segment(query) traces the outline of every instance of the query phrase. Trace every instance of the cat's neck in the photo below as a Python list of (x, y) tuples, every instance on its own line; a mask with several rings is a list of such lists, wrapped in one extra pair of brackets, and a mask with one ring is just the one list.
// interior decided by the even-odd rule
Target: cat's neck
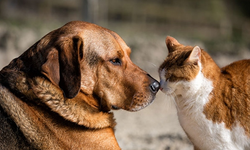
[[(180, 83), (183, 89), (182, 89), (179, 94), (177, 89), (175, 100), (176, 100), (177, 105), (178, 109), (184, 113), (191, 113), (189, 112), (196, 113), (198, 111), (202, 112), (203, 108), (204, 105), (208, 102), (211, 97), (211, 93), (215, 90), (214, 89), (218, 84), (217, 80), (220, 80), (221, 74), (221, 70), (211, 57), (206, 52), (202, 50), (200, 66), (200, 70), (198, 74), (194, 80), (190, 81), (183, 81)], [(195, 109), (191, 111), (190, 110), (190, 109)]]
[(221, 69), (219, 67), (214, 61), (208, 53), (202, 50), (201, 56), (201, 60), (202, 70), (201, 70), (205, 78), (207, 78), (207, 79), (212, 81), (213, 82), (213, 86), (215, 86), (217, 85), (214, 85), (214, 81), (217, 81), (220, 77), (221, 73)]
[(182, 89), (177, 91), (175, 99), (179, 113), (182, 113), (187, 114), (192, 113), (196, 114), (198, 113), (202, 113), (203, 106), (208, 102), (210, 93), (212, 92), (213, 88), (213, 84), (211, 81), (204, 77), (203, 73), (201, 72), (199, 72), (199, 73), (195, 79), (191, 81), (186, 81), (179, 83), (182, 87)]

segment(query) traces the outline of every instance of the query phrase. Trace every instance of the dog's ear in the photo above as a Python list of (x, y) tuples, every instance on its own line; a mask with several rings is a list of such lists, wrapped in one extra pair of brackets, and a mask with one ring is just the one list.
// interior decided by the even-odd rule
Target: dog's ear
[(50, 50), (48, 54), (46, 59), (47, 59), (45, 63), (42, 65), (41, 70), (42, 74), (44, 74), (50, 81), (56, 85), (60, 86), (59, 85), (60, 77), (59, 69), (60, 71), (59, 66), (58, 52), (57, 50), (53, 48), (54, 49)]
[(71, 39), (64, 39), (63, 41), (59, 41), (58, 45), (54, 48), (48, 53), (46, 62), (43, 64), (41, 69), (43, 74), (53, 83), (61, 88), (67, 98), (71, 98), (75, 97), (78, 93), (80, 89), (81, 80), (80, 61), (83, 57), (83, 41), (81, 37), (77, 36), (76, 36)]

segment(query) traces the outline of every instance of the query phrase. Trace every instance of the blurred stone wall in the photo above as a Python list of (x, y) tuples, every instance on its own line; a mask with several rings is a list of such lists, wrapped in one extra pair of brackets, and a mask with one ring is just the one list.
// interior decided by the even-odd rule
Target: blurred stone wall
[[(191, 0), (188, 1), (184, 0), (174, 1), (176, 0), (128, 0), (124, 1), (120, 0), (57, 0), (53, 1), (49, 0), (0, 0), (0, 67), (5, 65), (12, 58), (18, 55), (47, 33), (63, 25), (68, 21), (77, 20), (89, 21), (110, 29), (118, 33), (132, 49), (132, 56), (144, 55), (143, 59), (155, 59), (162, 57), (154, 53), (151, 55), (142, 52), (146, 49), (152, 50), (157, 49), (164, 51), (165, 47), (164, 41), (166, 36), (170, 35), (184, 42), (184, 44), (195, 44), (200, 46), (214, 55), (222, 54), (235, 55), (249, 51), (250, 47), (250, 15), (249, 11), (245, 6), (250, 3), (246, 0), (211, 0), (207, 1)], [(148, 66), (153, 66), (157, 64), (145, 64)], [(141, 59), (135, 59), (135, 61), (141, 62)]]

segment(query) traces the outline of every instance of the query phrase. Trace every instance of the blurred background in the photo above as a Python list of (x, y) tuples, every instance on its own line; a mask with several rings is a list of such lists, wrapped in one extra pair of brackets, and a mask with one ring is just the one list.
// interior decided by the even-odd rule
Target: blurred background
[[(165, 46), (165, 39), (167, 35), (173, 36), (181, 43), (188, 45), (198, 45), (210, 53), (219, 66), (224, 66), (233, 61), (246, 58), (250, 58), (250, 0), (209, 0), (205, 1), (197, 0), (94, 0), (7, 0), (0, 0), (0, 69), (5, 66), (14, 58), (18, 56), (46, 34), (51, 31), (62, 26), (69, 21), (77, 20), (88, 21), (107, 28), (114, 31), (120, 35), (132, 50), (131, 58), (133, 62), (148, 72), (159, 81), (157, 70), (159, 66), (163, 61), (167, 55), (167, 50)], [(123, 150), (188, 150), (193, 148), (179, 124), (174, 104), (170, 98), (159, 92), (153, 104), (146, 108), (138, 112), (128, 112), (120, 110), (114, 112), (117, 119), (116, 135), (120, 145)]]

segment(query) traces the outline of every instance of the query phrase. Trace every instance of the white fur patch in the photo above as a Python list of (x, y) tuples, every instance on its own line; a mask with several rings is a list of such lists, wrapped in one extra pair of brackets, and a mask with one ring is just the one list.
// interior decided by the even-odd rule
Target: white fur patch
[(203, 112), (204, 106), (209, 100), (209, 95), (213, 89), (212, 81), (209, 80), (204, 77), (201, 70), (194, 80), (190, 81), (191, 82), (186, 81), (172, 82), (166, 81), (165, 77), (165, 73), (164, 68), (160, 73), (160, 81), (162, 92), (175, 98), (179, 121), (185, 132), (189, 135), (190, 139), (196, 146), (202, 150), (243, 150), (246, 145), (250, 143), (249, 138), (245, 135), (244, 130), (239, 124), (235, 123), (235, 124), (232, 130), (227, 129), (224, 123), (214, 123), (210, 120), (208, 120)]

